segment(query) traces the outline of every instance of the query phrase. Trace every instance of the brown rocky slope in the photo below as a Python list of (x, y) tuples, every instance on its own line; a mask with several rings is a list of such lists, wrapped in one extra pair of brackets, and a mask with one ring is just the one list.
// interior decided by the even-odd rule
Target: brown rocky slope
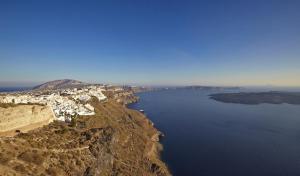
[(0, 138), (0, 175), (101, 175), (148, 176), (155, 175), (164, 176), (170, 174), (165, 164), (160, 160), (159, 155), (161, 147), (158, 142), (159, 132), (153, 127), (151, 122), (141, 113), (137, 111), (128, 109), (122, 105), (112, 100), (103, 103), (93, 100), (92, 103), (95, 107), (96, 115), (79, 117), (76, 121), (74, 120), (70, 125), (62, 122), (54, 122), (42, 128), (31, 131), (11, 138), (5, 137)]

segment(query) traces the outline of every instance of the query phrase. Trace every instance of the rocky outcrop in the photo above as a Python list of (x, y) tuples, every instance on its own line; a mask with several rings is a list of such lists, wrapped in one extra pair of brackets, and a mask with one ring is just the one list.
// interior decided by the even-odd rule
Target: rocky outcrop
[(38, 105), (14, 105), (16, 106), (8, 107), (0, 107), (0, 135), (13, 135), (17, 129), (18, 130), (22, 132), (24, 132), (37, 128), (48, 124), (54, 120), (54, 115), (50, 107), (46, 106)]
[(139, 97), (135, 95), (133, 91), (126, 91), (116, 92), (118, 93), (111, 91), (105, 91), (104, 93), (108, 98), (112, 99), (121, 104), (126, 105), (137, 102), (139, 99)]

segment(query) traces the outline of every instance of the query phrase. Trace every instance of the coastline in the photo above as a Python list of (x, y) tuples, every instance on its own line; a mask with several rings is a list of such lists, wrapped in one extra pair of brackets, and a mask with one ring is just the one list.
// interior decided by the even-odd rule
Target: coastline
[[(112, 99), (102, 103), (96, 100), (91, 102), (95, 109), (96, 114), (93, 116), (80, 116), (76, 121), (74, 125), (56, 121), (40, 128), (8, 138), (4, 137), (0, 137), (0, 146), (1, 164), (4, 168), (0, 170), (0, 174), (4, 174), (26, 175), (46, 173), (52, 175), (105, 175), (109, 174), (166, 176), (171, 175), (167, 167), (160, 157), (162, 146), (159, 142), (159, 137), (161, 133), (154, 127), (152, 122), (141, 112), (128, 108)], [(14, 157), (9, 154), (14, 152)], [(32, 169), (28, 169), (29, 164)]]
[[(155, 144), (151, 146), (151, 148), (148, 153), (150, 153), (148, 154), (156, 159), (157, 159), (164, 164), (167, 170), (168, 174), (168, 175), (172, 175), (171, 172), (171, 171), (167, 165), (168, 164), (163, 161), (162, 162), (161, 154), (163, 151), (163, 146), (160, 141), (163, 136), (164, 138), (164, 134), (156, 128), (154, 122), (153, 122), (142, 112), (141, 112), (137, 109), (131, 108), (130, 105), (132, 105), (136, 103), (140, 100), (140, 98), (137, 94), (137, 93), (153, 91), (154, 90), (143, 90), (145, 91), (134, 92), (132, 97), (131, 95), (130, 98), (131, 99), (123, 102), (127, 102), (124, 104), (126, 109), (132, 110), (139, 113), (140, 114), (146, 119), (147, 123), (151, 125), (156, 131), (157, 132), (152, 135), (151, 139), (154, 143)], [(135, 98), (132, 98), (133, 97)]]

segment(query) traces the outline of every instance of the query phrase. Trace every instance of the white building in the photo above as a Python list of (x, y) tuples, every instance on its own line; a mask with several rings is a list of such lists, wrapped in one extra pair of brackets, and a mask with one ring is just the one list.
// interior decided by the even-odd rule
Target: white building
[[(51, 107), (55, 115), (57, 120), (66, 121), (70, 121), (71, 117), (77, 116), (75, 114), (82, 115), (95, 115), (94, 107), (89, 104), (81, 104), (78, 100), (82, 102), (88, 102), (92, 97), (96, 97), (100, 101), (105, 100), (107, 97), (102, 93), (103, 89), (99, 87), (95, 86), (91, 86), (80, 90), (76, 88), (74, 89), (66, 89), (61, 91), (57, 93), (53, 93), (49, 95), (37, 95), (37, 96), (29, 94), (23, 95), (8, 95), (0, 97), (0, 103), (13, 103), (18, 104), (23, 103), (25, 104), (30, 103), (34, 103), (43, 104)], [(60, 96), (62, 95), (68, 95), (66, 96)]]

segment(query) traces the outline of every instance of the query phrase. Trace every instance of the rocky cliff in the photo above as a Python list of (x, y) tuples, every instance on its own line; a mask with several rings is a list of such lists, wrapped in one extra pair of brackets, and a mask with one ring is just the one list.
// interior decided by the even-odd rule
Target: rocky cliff
[(15, 105), (11, 107), (10, 106), (6, 107), (0, 107), (0, 136), (5, 134), (6, 135), (14, 134), (16, 130), (19, 130), (23, 132), (48, 124), (54, 120), (54, 116), (51, 109), (47, 106), (35, 105)]
[(97, 175), (101, 176), (110, 175), (141, 176), (166, 176), (170, 174), (165, 164), (160, 160), (159, 155), (162, 146), (158, 143), (160, 132), (155, 129), (150, 121), (141, 113), (137, 111), (128, 109), (119, 103), (112, 100), (101, 103), (94, 99), (91, 103), (95, 108), (96, 115), (92, 116), (82, 116), (70, 124), (62, 122), (54, 122), (42, 128), (37, 129), (28, 133), (20, 134), (12, 138), (0, 138), (0, 175), (79, 175), (92, 176)]

